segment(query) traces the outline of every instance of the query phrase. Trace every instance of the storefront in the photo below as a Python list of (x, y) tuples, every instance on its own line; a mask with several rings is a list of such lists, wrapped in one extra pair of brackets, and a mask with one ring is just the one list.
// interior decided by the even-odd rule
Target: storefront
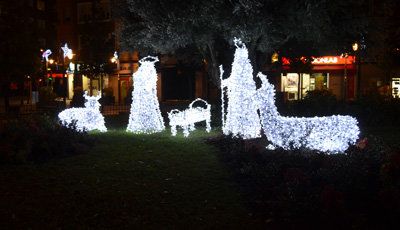
[(280, 89), (285, 95), (285, 99), (290, 100), (295, 100), (303, 98), (306, 96), (308, 91), (319, 90), (329, 90), (339, 99), (353, 100), (355, 98), (356, 84), (356, 77), (355, 56), (326, 56), (322, 57), (315, 57), (312, 62), (312, 69), (311, 73), (295, 73), (290, 67), (290, 60), (283, 58), (283, 71), (281, 75), (280, 85)]

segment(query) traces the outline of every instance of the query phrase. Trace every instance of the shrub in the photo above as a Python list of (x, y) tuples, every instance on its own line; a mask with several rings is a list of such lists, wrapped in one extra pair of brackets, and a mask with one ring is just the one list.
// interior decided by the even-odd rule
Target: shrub
[(210, 141), (221, 149), (221, 160), (227, 165), (244, 196), (251, 211), (256, 217), (268, 219), (270, 224), (279, 228), (286, 228), (295, 226), (300, 229), (307, 228), (322, 228), (327, 226), (344, 228), (355, 227), (360, 229), (390, 226), (397, 221), (397, 217), (400, 213), (400, 199), (398, 195), (400, 191), (400, 156), (399, 151), (390, 148), (378, 138), (369, 135), (367, 147), (360, 149), (352, 146), (345, 154), (326, 155), (316, 151), (301, 150), (291, 151), (285, 151), (281, 149), (270, 151), (265, 150), (266, 143), (260, 144), (263, 139), (245, 141), (227, 137), (212, 140)]
[(73, 155), (87, 151), (92, 142), (89, 136), (85, 133), (77, 132), (74, 126), (68, 127), (61, 126), (56, 120), (46, 116), (40, 116), (38, 117), (32, 117), (21, 120), (16, 120), (8, 121), (0, 127), (0, 147), (2, 151), (0, 154), (0, 163), (23, 163), (29, 161), (38, 162), (45, 161), (54, 157), (59, 157)]

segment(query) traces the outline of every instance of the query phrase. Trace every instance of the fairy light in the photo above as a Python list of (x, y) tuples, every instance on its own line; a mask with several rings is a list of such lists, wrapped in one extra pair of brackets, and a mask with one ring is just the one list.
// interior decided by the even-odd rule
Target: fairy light
[[(177, 133), (177, 125), (183, 128), (184, 137), (188, 137), (190, 132), (195, 130), (195, 123), (199, 122), (206, 121), (206, 131), (209, 132), (211, 131), (210, 121), (211, 121), (211, 105), (201, 98), (196, 98), (189, 106), (189, 108), (183, 111), (180, 111), (176, 109), (172, 110), (168, 113), (169, 123), (171, 127), (171, 133), (174, 137)], [(193, 104), (197, 102), (202, 102), (205, 104), (205, 108), (199, 107), (193, 107)]]
[(61, 47), (61, 48), (63, 51), (63, 56), (64, 58), (67, 57), (70, 59), (74, 58), (73, 57), (73, 54), (72, 49), (69, 48), (67, 43), (65, 43), (64, 47)]
[[(236, 49), (232, 66), (231, 76), (227, 79), (222, 79), (223, 68), (220, 66), (221, 73), (222, 107), (222, 115), (223, 133), (226, 135), (232, 134), (233, 136), (248, 139), (260, 137), (261, 126), (259, 117), (257, 112), (256, 87), (253, 77), (253, 69), (249, 59), (248, 58), (248, 51), (244, 43), (239, 39), (234, 38)], [(227, 95), (228, 103), (226, 115), (224, 109), (225, 104), (224, 97), (225, 91)]]
[(141, 133), (153, 133), (163, 131), (165, 128), (164, 122), (160, 110), (157, 95), (157, 75), (154, 63), (159, 61), (157, 57), (148, 56), (139, 61), (140, 65), (139, 69), (133, 74), (133, 85), (132, 102), (127, 130), (128, 132)]
[(285, 117), (280, 115), (275, 104), (275, 91), (274, 86), (270, 84), (264, 74), (260, 73), (257, 76), (261, 79), (262, 85), (258, 92), (257, 96), (259, 101), (261, 121), (265, 135), (272, 144), (267, 146), (268, 149), (273, 149), (277, 146), (286, 150), (304, 148), (331, 153), (336, 153), (343, 152), (352, 144), (356, 142), (360, 133), (357, 120), (350, 116), (343, 116), (339, 115), (320, 117), (307, 118), (303, 117)]
[(48, 56), (49, 57), (52, 53), (53, 52), (49, 49), (45, 50), (42, 54), (42, 58), (46, 60), (46, 62), (49, 62)]
[(67, 126), (71, 125), (75, 120), (76, 124), (77, 131), (85, 131), (98, 130), (102, 132), (106, 132), (107, 130), (103, 116), (100, 112), (100, 104), (98, 101), (101, 97), (101, 91), (98, 96), (88, 96), (86, 91), (83, 96), (86, 100), (84, 108), (72, 108), (66, 109), (59, 113), (58, 116), (60, 120), (62, 125)]

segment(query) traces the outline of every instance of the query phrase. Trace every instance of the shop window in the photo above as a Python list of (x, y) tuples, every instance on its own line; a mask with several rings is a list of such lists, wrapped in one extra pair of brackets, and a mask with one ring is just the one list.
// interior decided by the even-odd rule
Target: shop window
[(392, 78), (392, 96), (395, 98), (400, 98), (400, 78)]
[(43, 0), (37, 0), (37, 9), (41, 11), (45, 11), (45, 1)]

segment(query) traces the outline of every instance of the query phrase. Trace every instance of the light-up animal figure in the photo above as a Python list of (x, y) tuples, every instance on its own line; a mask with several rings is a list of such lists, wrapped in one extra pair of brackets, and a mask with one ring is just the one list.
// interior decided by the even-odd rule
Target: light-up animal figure
[[(242, 43), (240, 39), (235, 38), (234, 41), (236, 48), (230, 76), (228, 79), (222, 79), (223, 71), (222, 66), (220, 66), (221, 80), (222, 117), (222, 129), (224, 134), (227, 135), (231, 134), (236, 137), (239, 137), (244, 139), (248, 139), (260, 137), (261, 129), (260, 119), (257, 110), (256, 87), (253, 77), (253, 69), (248, 56), (248, 51), (244, 43)], [(224, 106), (225, 106), (224, 99), (224, 94), (226, 90), (228, 101), (227, 112), (225, 115)]]
[(350, 116), (343, 116), (339, 115), (309, 118), (303, 117), (285, 117), (280, 115), (275, 104), (275, 90), (273, 85), (268, 82), (266, 75), (259, 73), (257, 76), (261, 79), (262, 85), (258, 92), (258, 96), (261, 120), (264, 132), (268, 140), (272, 143), (272, 147), (281, 147), (286, 150), (304, 148), (326, 152), (334, 153), (343, 152), (348, 148), (350, 144), (355, 144), (360, 133), (357, 120)]
[(83, 96), (86, 100), (84, 108), (72, 108), (66, 109), (59, 113), (58, 116), (63, 126), (67, 126), (71, 124), (75, 121), (76, 123), (76, 127), (78, 131), (85, 131), (98, 130), (102, 132), (106, 132), (107, 130), (103, 116), (100, 112), (100, 104), (98, 101), (101, 97), (101, 92), (100, 90), (98, 96), (88, 96), (86, 91)]
[[(211, 122), (211, 106), (205, 100), (198, 98), (189, 104), (189, 108), (183, 111), (180, 111), (176, 109), (171, 110), (168, 114), (169, 122), (171, 128), (171, 132), (174, 137), (177, 132), (177, 126), (181, 126), (183, 129), (184, 137), (188, 137), (190, 131), (195, 131), (195, 123), (199, 122), (206, 121), (206, 131), (209, 132), (211, 131), (210, 120)], [(193, 107), (193, 104), (197, 102), (202, 102), (205, 104), (205, 108), (199, 107)]]

